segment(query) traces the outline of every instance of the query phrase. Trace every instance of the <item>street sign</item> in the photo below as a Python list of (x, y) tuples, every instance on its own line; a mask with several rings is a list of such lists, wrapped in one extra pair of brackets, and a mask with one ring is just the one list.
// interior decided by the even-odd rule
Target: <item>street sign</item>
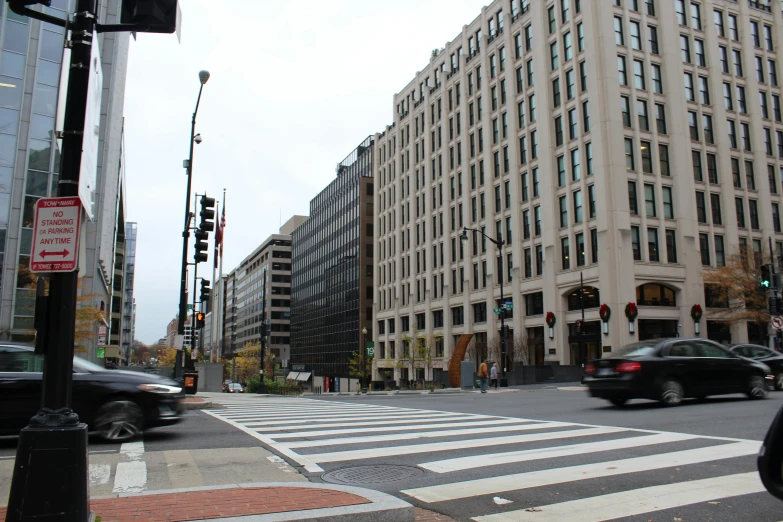
[(502, 310), (501, 308), (496, 308), (492, 311), (496, 314), (500, 314)]
[(193, 310), (193, 305), (191, 304), (187, 304), (187, 311), (190, 312)]
[(510, 302), (508, 302), (504, 304), (504, 308), (507, 310), (512, 310), (513, 308), (513, 304)]
[(771, 323), (773, 328), (778, 329), (778, 330), (783, 329), (783, 317), (781, 316), (773, 316), (771, 319)]
[(374, 358), (374, 353), (375, 355), (374, 348), (375, 347), (367, 347), (367, 352), (366, 356), (369, 358)]
[(63, 198), (40, 198), (36, 204), (30, 270), (37, 273), (71, 272), (77, 269), (78, 247), (82, 205), (78, 197), (67, 197)]
[(97, 342), (98, 347), (105, 347), (106, 343), (106, 326), (102, 325), (100, 325), (98, 331), (98, 344)]

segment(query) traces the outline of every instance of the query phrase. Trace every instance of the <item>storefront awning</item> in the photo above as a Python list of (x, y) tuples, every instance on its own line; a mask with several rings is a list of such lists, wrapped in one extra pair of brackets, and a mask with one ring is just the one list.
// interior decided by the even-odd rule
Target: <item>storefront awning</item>
[(312, 373), (308, 372), (302, 372), (301, 374), (300, 372), (296, 378), (297, 381), (308, 381)]
[(299, 372), (291, 372), (287, 375), (286, 379), (289, 380), (297, 380), (298, 375), (300, 375)]

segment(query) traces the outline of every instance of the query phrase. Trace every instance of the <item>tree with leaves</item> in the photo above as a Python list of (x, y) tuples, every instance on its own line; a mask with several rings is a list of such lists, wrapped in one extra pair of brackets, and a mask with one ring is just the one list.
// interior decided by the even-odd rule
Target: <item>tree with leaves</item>
[[(358, 350), (352, 353), (348, 361), (349, 371), (349, 376), (354, 378), (365, 379), (365, 384), (372, 379), (372, 367), (373, 359), (365, 356), (363, 361), (361, 354)], [(362, 363), (364, 361), (364, 368)]]
[(705, 268), (703, 275), (705, 287), (712, 297), (712, 303), (720, 306), (710, 307), (710, 316), (731, 324), (746, 321), (764, 325), (770, 321), (768, 305), (768, 289), (760, 285), (761, 277), (761, 259), (751, 251), (744, 249), (735, 252), (727, 257), (725, 266)]
[[(403, 352), (405, 363), (409, 365), (411, 380), (416, 380), (416, 367), (424, 367), (430, 373), (434, 357), (434, 353), (437, 343), (443, 340), (443, 335), (437, 332), (432, 335), (420, 332), (414, 325), (411, 335), (406, 335), (402, 336), (403, 346)], [(421, 363), (417, 366), (417, 361)]]

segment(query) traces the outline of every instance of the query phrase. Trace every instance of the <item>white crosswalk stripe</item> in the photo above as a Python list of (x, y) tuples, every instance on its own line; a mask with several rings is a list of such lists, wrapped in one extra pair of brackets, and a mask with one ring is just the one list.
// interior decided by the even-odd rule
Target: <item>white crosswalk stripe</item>
[[(422, 476), (399, 481), (399, 496), (448, 513), (447, 503), (476, 499), (470, 505), (481, 512), (466, 513), (464, 503), (455, 508), (459, 518), (494, 522), (513, 521), (609, 520), (765, 491), (755, 473), (714, 476), (712, 463), (729, 459), (752, 459), (760, 447), (760, 442), (730, 438), (555, 421), (293, 398), (253, 402), (249, 400), (220, 401), (225, 408), (205, 412), (251, 435), (312, 474), (349, 467), (388, 464), (415, 466), (426, 472)], [(538, 506), (535, 499), (552, 499), (550, 495), (532, 496), (529, 490), (621, 476), (628, 484), (625, 491), (612, 492), (610, 488), (590, 489), (585, 498)], [(700, 478), (675, 483), (661, 478), (672, 468), (699, 470)]]

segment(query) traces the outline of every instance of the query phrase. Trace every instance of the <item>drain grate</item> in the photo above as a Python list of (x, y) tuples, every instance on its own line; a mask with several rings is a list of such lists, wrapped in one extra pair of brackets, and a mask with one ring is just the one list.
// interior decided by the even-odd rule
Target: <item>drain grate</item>
[(322, 475), (323, 480), (330, 483), (349, 485), (363, 485), (384, 484), (420, 476), (424, 474), (424, 470), (416, 467), (395, 465), (379, 465), (377, 466), (363, 466), (344, 468), (328, 472)]

